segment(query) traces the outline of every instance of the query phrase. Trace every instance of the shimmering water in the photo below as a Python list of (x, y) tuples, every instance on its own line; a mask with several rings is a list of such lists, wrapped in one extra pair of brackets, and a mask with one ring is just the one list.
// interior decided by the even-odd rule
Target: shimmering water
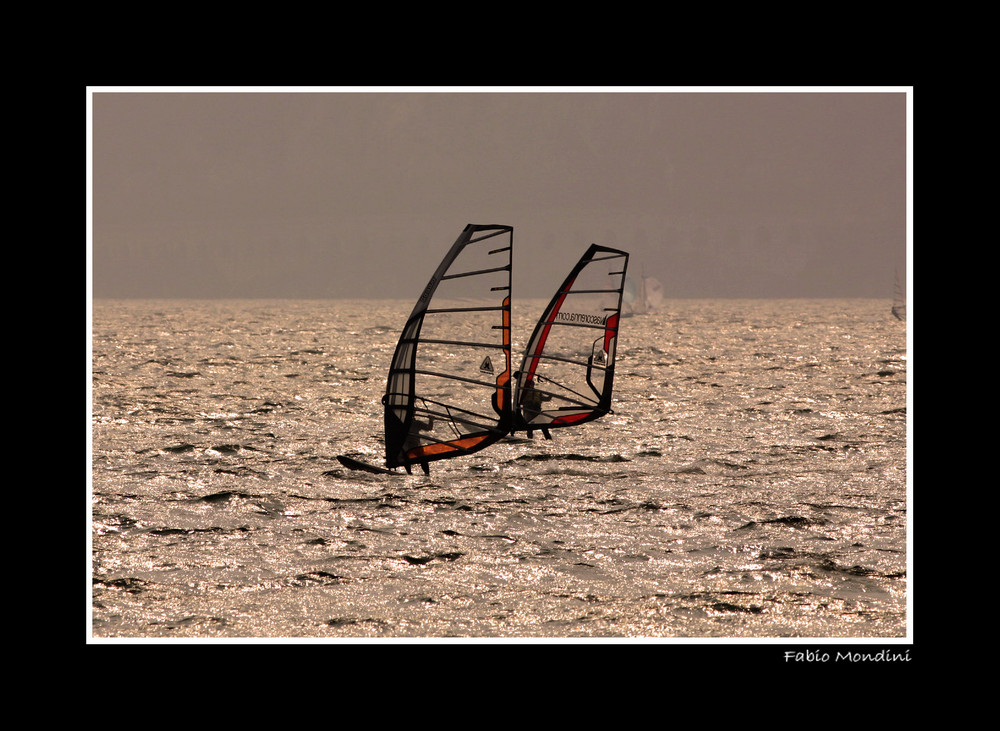
[[(346, 471), (335, 456), (351, 452), (381, 465), (381, 397), (392, 351), (411, 301), (97, 301), (92, 305), (92, 634), (93, 638), (898, 638), (907, 636), (907, 362), (905, 325), (892, 317), (888, 300), (675, 300), (654, 314), (625, 319), (621, 328), (614, 415), (543, 439), (505, 441), (468, 458), (434, 463), (431, 475), (388, 476)], [(514, 309), (515, 364), (544, 301), (517, 300)]]

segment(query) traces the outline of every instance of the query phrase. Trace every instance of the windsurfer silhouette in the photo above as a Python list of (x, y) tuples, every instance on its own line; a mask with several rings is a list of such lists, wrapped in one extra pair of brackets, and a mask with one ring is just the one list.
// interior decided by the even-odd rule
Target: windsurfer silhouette
[[(535, 388), (534, 383), (534, 377), (529, 377), (526, 381), (521, 400), (523, 410), (529, 422), (533, 418), (541, 413), (543, 402), (551, 400), (551, 395), (545, 393)], [(546, 427), (540, 427), (543, 434), (546, 439), (551, 439), (551, 435)], [(533, 431), (530, 427), (527, 431), (529, 439), (533, 436)]]

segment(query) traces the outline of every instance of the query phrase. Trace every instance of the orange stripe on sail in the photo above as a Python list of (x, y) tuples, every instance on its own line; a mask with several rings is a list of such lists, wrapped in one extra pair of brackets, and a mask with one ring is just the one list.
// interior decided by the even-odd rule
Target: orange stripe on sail
[(475, 447), (490, 436), (489, 434), (472, 437), (469, 437), (448, 442), (428, 445), (411, 450), (405, 454), (407, 458), (417, 460), (424, 458)]

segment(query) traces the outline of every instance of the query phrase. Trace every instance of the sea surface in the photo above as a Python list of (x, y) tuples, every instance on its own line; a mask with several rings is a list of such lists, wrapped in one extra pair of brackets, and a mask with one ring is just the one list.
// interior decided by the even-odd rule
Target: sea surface
[[(431, 474), (387, 476), (345, 470), (335, 458), (346, 453), (382, 465), (382, 407), (387, 365), (412, 301), (294, 301), (95, 300), (92, 305), (89, 626), (88, 642), (121, 638), (428, 639), (613, 640), (902, 640), (910, 636), (907, 350), (906, 324), (891, 317), (889, 300), (668, 300), (659, 311), (622, 320), (613, 414), (577, 428), (553, 431), (553, 440), (513, 438), (466, 458), (431, 463)], [(513, 310), (515, 364), (545, 301), (518, 299)]]

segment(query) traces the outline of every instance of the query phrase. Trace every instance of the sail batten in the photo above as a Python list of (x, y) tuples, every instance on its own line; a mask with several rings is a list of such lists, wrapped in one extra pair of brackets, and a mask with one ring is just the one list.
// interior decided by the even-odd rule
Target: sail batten
[(414, 373), (421, 375), (431, 376), (440, 378), (444, 378), (458, 382), (481, 386), (485, 386), (492, 387), (494, 384), (485, 381), (459, 376), (444, 372), (420, 369), (416, 369)]
[(505, 308), (501, 306), (481, 306), (479, 307), (457, 307), (445, 308), (427, 309), (424, 314), (460, 313), (475, 312), (499, 312), (504, 310)]
[[(462, 272), (443, 276), (441, 281), (461, 278), (463, 277), (476, 276), (489, 273), (504, 271), (508, 270), (508, 266), (501, 266), (488, 269), (473, 271)], [(498, 252), (504, 250), (495, 250)], [(493, 254), (497, 252), (489, 252)]]
[(461, 347), (480, 348), (486, 348), (493, 347), (492, 343), (468, 341), (451, 340), (441, 339), (422, 339), (418, 342), (425, 344), (452, 345)]
[(599, 364), (596, 364), (591, 361), (585, 361), (566, 357), (551, 355), (532, 354), (532, 357), (539, 360), (554, 361), (600, 370), (606, 370), (606, 367)]
[(447, 411), (439, 411), (425, 407), (420, 407), (415, 410), (423, 415), (439, 418), (443, 420), (452, 421), (475, 426), (478, 428), (489, 428), (491, 419), (488, 415), (475, 413), (442, 404), (439, 405), (446, 407)]

